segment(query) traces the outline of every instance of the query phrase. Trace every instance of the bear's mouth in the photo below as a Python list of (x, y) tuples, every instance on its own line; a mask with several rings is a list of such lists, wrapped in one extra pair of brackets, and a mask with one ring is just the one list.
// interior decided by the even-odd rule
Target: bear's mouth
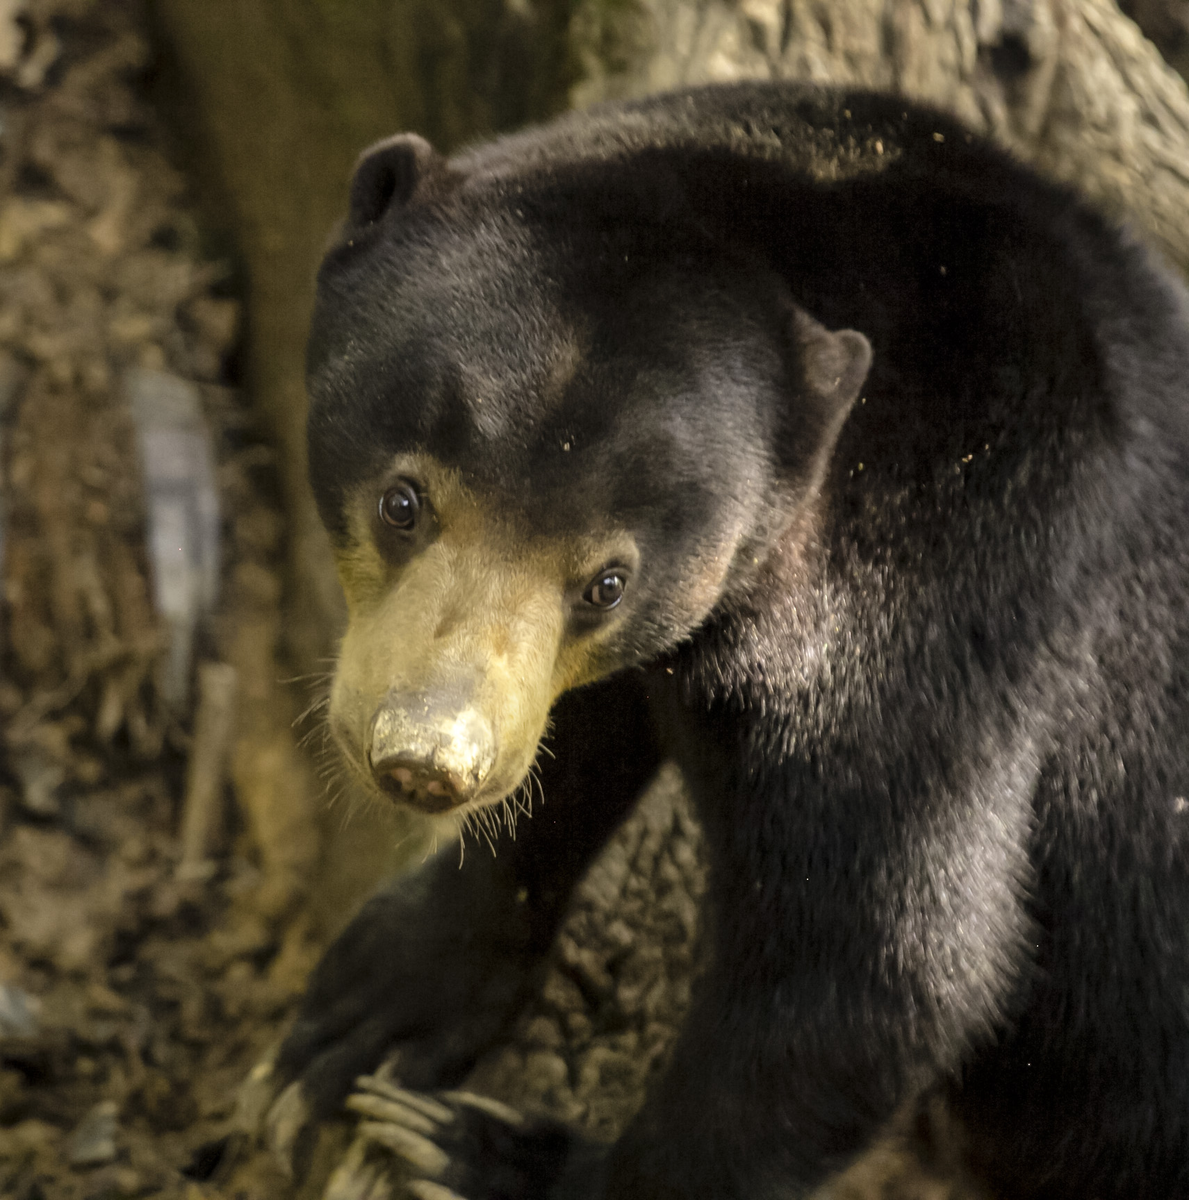
[(428, 814), (437, 814), (450, 811), (465, 802), (456, 778), (447, 772), (426, 772), (416, 764), (399, 762), (378, 771), (373, 766), (373, 774), (382, 790), (394, 798)]

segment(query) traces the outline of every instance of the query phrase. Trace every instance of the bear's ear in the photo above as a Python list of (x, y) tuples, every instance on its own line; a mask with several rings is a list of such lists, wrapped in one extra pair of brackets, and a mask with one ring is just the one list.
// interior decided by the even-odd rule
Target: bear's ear
[(860, 393), (872, 361), (872, 351), (868, 338), (853, 329), (828, 330), (803, 310), (792, 306), (791, 329), (796, 375), (796, 395), (787, 436), (785, 461), (793, 470), (800, 483), (811, 491), (820, 485), (844, 422)]
[(405, 206), (426, 178), (443, 173), (446, 162), (426, 140), (415, 134), (400, 134), (379, 142), (363, 152), (357, 163), (351, 185), (348, 222), (351, 227), (358, 228), (375, 223), (392, 208)]
[(802, 369), (804, 386), (829, 424), (839, 427), (858, 397), (872, 362), (872, 348), (863, 334), (851, 329), (830, 331), (801, 309), (793, 308), (793, 332)]

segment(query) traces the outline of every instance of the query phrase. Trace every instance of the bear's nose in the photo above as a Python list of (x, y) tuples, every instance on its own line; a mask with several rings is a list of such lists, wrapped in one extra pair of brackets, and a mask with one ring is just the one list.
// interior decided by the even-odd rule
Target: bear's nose
[(441, 813), (464, 803), (475, 795), (495, 763), (495, 735), (487, 719), (470, 707), (459, 710), (436, 702), (433, 696), (389, 696), (373, 716), (370, 729), (368, 755), (370, 768), (379, 787), (391, 796), (425, 812)]

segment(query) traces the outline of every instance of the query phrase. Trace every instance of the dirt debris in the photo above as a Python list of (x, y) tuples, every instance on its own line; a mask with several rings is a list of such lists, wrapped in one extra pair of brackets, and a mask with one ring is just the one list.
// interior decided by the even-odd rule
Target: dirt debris
[[(270, 940), (253, 960), (222, 948), (210, 935), (230, 909), (255, 893), (261, 875), (236, 836), (234, 809), (212, 824), (211, 810), (223, 807), (222, 786), (208, 779), (199, 868), (213, 838), (217, 862), (179, 875), (181, 810), (191, 738), (190, 713), (165, 701), (160, 683), (170, 633), (155, 612), (137, 431), (126, 391), (130, 371), (162, 372), (196, 386), (217, 450), (223, 513), (223, 573), (274, 573), (284, 533), (272, 486), (273, 454), (233, 386), (240, 311), (232, 270), (204, 253), (202, 232), (144, 86), (153, 60), (135, 0), (1, 0), (0, 5), (0, 471), (3, 525), (3, 599), (0, 641), (0, 1195), (17, 1200), (216, 1194), (203, 1182), (223, 1159), (236, 1084), (275, 1034), (301, 978), (296, 969), (279, 985), (270, 974)], [(200, 656), (215, 665), (237, 614), (228, 601), (197, 629)], [(285, 1194), (264, 1156), (234, 1193), (248, 1200)]]

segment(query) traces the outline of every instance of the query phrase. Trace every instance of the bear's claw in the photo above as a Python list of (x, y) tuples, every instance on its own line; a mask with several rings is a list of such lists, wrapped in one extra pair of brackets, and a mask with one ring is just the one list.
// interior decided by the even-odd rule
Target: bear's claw
[(405, 1184), (405, 1190), (418, 1200), (466, 1200), (454, 1191), (446, 1187), (428, 1180), (415, 1180)]
[(359, 1136), (397, 1156), (408, 1175), (402, 1183), (405, 1194), (415, 1200), (511, 1200), (544, 1194), (562, 1174), (574, 1138), (556, 1122), (527, 1119), (516, 1110), (493, 1099), (465, 1091), (444, 1091), (428, 1095), (404, 1089), (374, 1075), (357, 1079), (358, 1090), (347, 1100), (347, 1106), (364, 1117), (358, 1128)]

